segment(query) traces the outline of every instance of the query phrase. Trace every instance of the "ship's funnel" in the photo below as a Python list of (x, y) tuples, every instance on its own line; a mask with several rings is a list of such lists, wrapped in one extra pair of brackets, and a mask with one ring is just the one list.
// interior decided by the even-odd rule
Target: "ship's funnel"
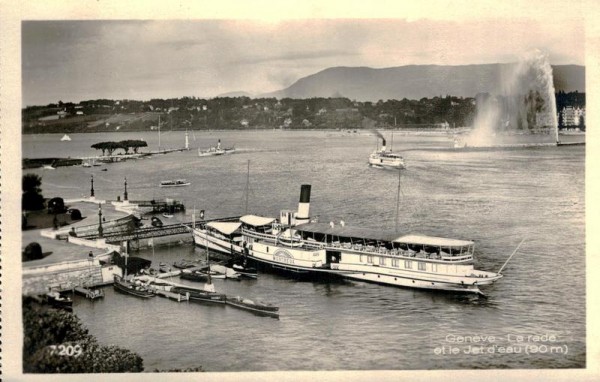
[(309, 216), (310, 203), (310, 199), (311, 185), (302, 185), (301, 188), (300, 198), (298, 206), (298, 209), (295, 220), (297, 225), (308, 223), (310, 219)]
[(382, 147), (381, 151), (386, 151), (386, 141), (383, 137), (382, 139)]

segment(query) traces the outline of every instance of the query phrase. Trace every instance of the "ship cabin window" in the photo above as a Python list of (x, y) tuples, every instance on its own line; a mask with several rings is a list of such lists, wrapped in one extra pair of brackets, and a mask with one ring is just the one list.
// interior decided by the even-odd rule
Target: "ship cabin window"
[(266, 252), (269, 253), (269, 247), (266, 247)]
[(392, 258), (392, 266), (395, 267), (399, 267), (399, 260), (394, 258), (393, 260)]
[(434, 263), (432, 263), (431, 266), (432, 268), (432, 272), (438, 272), (438, 264)]
[(426, 271), (426, 263), (424, 262), (418, 262), (418, 269), (422, 271)]
[(379, 257), (379, 265), (385, 266), (386, 264), (386, 258), (384, 257)]
[(405, 259), (404, 264), (405, 269), (412, 269), (412, 261), (408, 260), (406, 260)]
[(367, 263), (372, 264), (373, 262), (373, 257), (372, 255), (368, 255), (367, 258)]

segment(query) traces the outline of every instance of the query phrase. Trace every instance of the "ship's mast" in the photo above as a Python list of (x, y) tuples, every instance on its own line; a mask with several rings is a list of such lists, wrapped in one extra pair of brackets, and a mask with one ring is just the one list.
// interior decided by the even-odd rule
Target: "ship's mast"
[(160, 153), (161, 149), (161, 141), (160, 126), (161, 124), (160, 115), (159, 113), (158, 126), (158, 150)]
[(250, 160), (248, 160), (247, 165), (247, 175), (245, 191), (245, 214), (248, 214), (248, 208), (249, 190), (249, 186), (250, 164)]
[(400, 207), (401, 189), (401, 171), (402, 170), (398, 169), (398, 175), (399, 173), (398, 180), (398, 185), (396, 201), (395, 225), (395, 232), (398, 233), (399, 231), (399, 211)]

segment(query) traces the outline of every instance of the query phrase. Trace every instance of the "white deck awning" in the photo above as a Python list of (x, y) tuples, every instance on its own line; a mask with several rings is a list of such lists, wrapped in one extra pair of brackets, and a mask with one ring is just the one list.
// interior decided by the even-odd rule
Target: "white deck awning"
[(413, 234), (409, 234), (400, 237), (394, 240), (394, 242), (399, 243), (414, 244), (431, 246), (440, 247), (462, 247), (472, 245), (475, 243), (472, 241), (462, 240), (445, 238), (429, 236)]
[(275, 221), (275, 218), (264, 217), (253, 215), (245, 215), (240, 218), (240, 222), (253, 226), (262, 226), (270, 224), (274, 221)]
[(210, 222), (206, 224), (206, 225), (226, 235), (229, 235), (236, 231), (241, 226), (241, 222)]

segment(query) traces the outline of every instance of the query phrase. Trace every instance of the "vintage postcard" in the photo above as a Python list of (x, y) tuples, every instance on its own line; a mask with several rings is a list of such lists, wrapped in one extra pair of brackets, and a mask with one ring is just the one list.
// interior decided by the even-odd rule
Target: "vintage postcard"
[(431, 2), (416, 6), (383, 2), (272, 2), (209, 4), (205, 2), (57, 3), (2, 1), (1, 94), (2, 373), (6, 380), (71, 379), (134, 380), (152, 378), (215, 380), (229, 379), (322, 380), (489, 378), (555, 378), (590, 380), (598, 377), (597, 296), (596, 180), (597, 110), (594, 106), (598, 30), (593, 21), (598, 7), (590, 2)]

